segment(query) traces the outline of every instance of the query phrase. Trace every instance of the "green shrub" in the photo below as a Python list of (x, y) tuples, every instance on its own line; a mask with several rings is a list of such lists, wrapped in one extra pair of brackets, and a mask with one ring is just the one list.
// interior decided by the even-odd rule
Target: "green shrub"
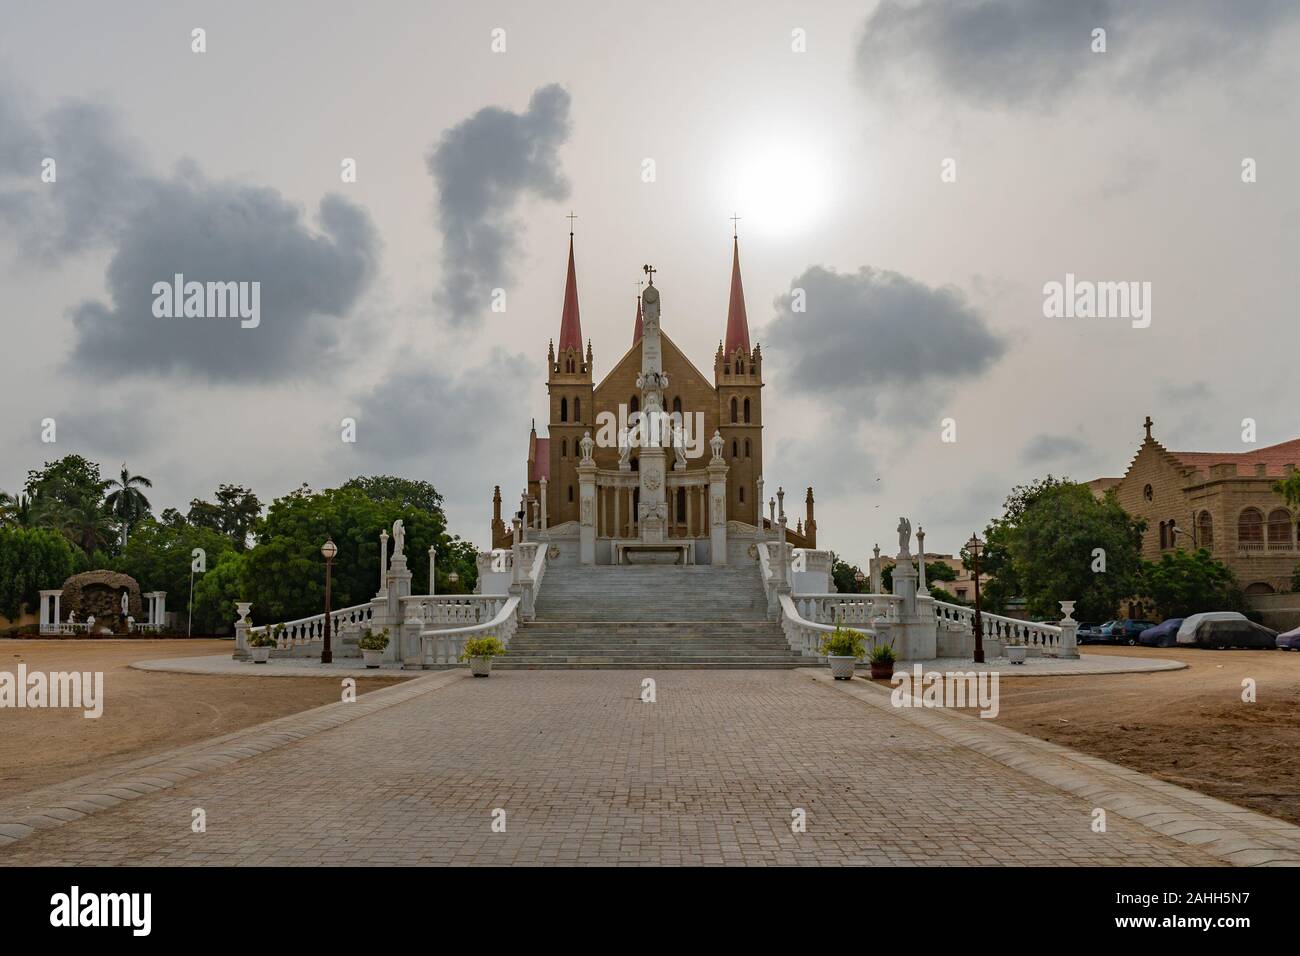
[(363, 650), (369, 650), (382, 651), (386, 649), (390, 641), (388, 628), (383, 629), (377, 633), (366, 627), (358, 641), (358, 647)]
[(870, 663), (879, 665), (888, 664), (894, 664), (897, 660), (897, 656), (893, 646), (893, 642), (886, 644), (877, 640), (873, 642), (868, 659)]
[(504, 654), (506, 650), (505, 646), (495, 636), (467, 640), (459, 659), (464, 662), (474, 658), (490, 658)]
[(251, 632), (248, 640), (248, 644), (253, 647), (275, 647), (277, 644), (277, 640), (271, 628), (268, 626), (259, 631)]
[(820, 650), (823, 656), (846, 656), (860, 659), (865, 651), (865, 637), (861, 632), (837, 625), (833, 632), (823, 637)]

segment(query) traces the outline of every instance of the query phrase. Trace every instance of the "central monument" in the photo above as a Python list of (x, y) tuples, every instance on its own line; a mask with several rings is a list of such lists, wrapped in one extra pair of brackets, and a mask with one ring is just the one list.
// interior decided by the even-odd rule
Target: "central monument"
[(667, 509), (665, 491), (665, 460), (664, 434), (675, 434), (670, 419), (664, 415), (664, 392), (669, 380), (662, 368), (662, 346), (660, 334), (659, 292), (653, 285), (654, 268), (646, 264), (644, 268), (651, 280), (642, 297), (643, 313), (642, 366), (636, 384), (641, 393), (642, 416), (636, 427), (640, 438), (640, 468), (638, 517), (642, 542), (651, 545), (664, 544)]

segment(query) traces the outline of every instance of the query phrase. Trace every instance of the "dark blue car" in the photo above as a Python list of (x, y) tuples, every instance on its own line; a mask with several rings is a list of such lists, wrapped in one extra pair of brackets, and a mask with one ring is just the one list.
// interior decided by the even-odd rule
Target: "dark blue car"
[(1177, 632), (1185, 618), (1170, 618), (1155, 626), (1147, 628), (1141, 632), (1138, 639), (1140, 644), (1144, 646), (1165, 647), (1176, 646)]

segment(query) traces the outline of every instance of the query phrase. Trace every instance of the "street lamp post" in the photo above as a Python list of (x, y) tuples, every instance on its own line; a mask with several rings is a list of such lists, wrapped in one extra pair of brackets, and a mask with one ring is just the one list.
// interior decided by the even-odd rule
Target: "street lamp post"
[(858, 587), (858, 593), (863, 593), (862, 590), (863, 585), (867, 578), (865, 574), (859, 569), (855, 574), (854, 578)]
[(972, 571), (974, 579), (975, 605), (973, 621), (974, 639), (974, 663), (985, 663), (982, 635), (982, 626), (981, 605), (978, 556), (980, 547), (984, 544), (975, 533), (967, 543), (967, 547), (971, 554), (972, 560)]
[(320, 660), (322, 664), (332, 664), (331, 635), (331, 579), (332, 561), (339, 549), (329, 537), (322, 547), (321, 552), (325, 559), (325, 608), (323, 638), (323, 646)]
[(455, 571), (453, 571), (448, 574), (447, 579), (451, 587), (452, 593), (459, 593), (458, 583), (460, 579), (459, 574)]

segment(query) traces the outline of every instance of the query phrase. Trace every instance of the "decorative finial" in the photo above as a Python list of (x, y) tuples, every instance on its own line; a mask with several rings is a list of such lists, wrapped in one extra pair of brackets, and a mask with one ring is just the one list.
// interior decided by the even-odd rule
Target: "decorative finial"
[(738, 238), (737, 226), (736, 225), (741, 217), (733, 213), (733, 216), (729, 218), (733, 223), (733, 239)]
[(572, 238), (574, 234), (573, 229), (573, 221), (577, 218), (575, 214), (571, 211), (566, 218), (570, 219), (570, 235)]
[(1149, 415), (1145, 417), (1144, 426), (1147, 440), (1152, 440), (1152, 431), (1153, 421)]
[(649, 285), (653, 287), (653, 275), (658, 270), (649, 264), (643, 265), (643, 270), (649, 277)]

